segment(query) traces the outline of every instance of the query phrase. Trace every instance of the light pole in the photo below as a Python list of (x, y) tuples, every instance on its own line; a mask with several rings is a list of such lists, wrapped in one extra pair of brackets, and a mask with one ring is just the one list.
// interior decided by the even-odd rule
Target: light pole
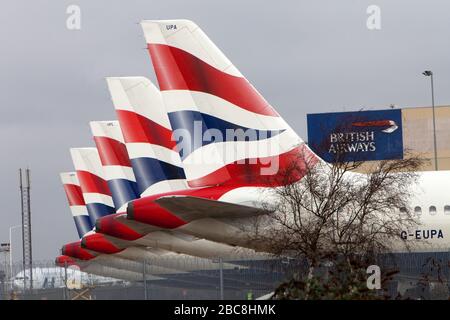
[(429, 70), (427, 70), (422, 73), (425, 76), (429, 76), (431, 79), (431, 86), (432, 106), (432, 110), (433, 126), (433, 130), (434, 148), (435, 170), (438, 170), (437, 150), (436, 132), (435, 115), (434, 91), (433, 72)]
[(16, 225), (9, 228), (9, 238), (10, 248), (9, 252), (10, 258), (10, 277), (12, 278), (13, 275), (12, 272), (13, 259), (12, 252), (13, 247), (12, 244), (12, 230), (16, 229), (21, 227), (21, 225)]

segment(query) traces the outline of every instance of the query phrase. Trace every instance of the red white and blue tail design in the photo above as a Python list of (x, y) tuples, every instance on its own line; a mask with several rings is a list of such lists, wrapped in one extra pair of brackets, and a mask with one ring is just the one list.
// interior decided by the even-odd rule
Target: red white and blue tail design
[(117, 212), (123, 212), (126, 208), (128, 202), (139, 197), (139, 193), (137, 189), (136, 179), (128, 155), (120, 126), (118, 121), (93, 121), (89, 123), (100, 158), (104, 174), (111, 192), (115, 208)]
[(83, 195), (92, 225), (95, 225), (96, 220), (104, 216), (114, 213), (115, 210), (110, 190), (104, 176), (99, 154), (96, 148), (71, 148), (70, 150), (73, 162)]
[(313, 155), (301, 139), (247, 80), (195, 23), (187, 20), (166, 20), (162, 21), (145, 21), (141, 22), (149, 51), (172, 128), (175, 136), (189, 186), (206, 186), (226, 183), (241, 184), (259, 184), (269, 177), (277, 174), (281, 168), (300, 154)]
[(78, 234), (80, 239), (85, 235), (91, 231), (93, 227), (89, 218), (88, 212), (86, 207), (76, 172), (64, 172), (59, 174), (66, 194), (69, 205), (76, 227)]
[(165, 192), (180, 190), (187, 187), (185, 177), (180, 158), (175, 149), (176, 144), (172, 137), (172, 130), (162, 100), (160, 91), (145, 77), (119, 77), (115, 78), (107, 78), (107, 83), (122, 131), (127, 149), (136, 178), (138, 189), (142, 197)]

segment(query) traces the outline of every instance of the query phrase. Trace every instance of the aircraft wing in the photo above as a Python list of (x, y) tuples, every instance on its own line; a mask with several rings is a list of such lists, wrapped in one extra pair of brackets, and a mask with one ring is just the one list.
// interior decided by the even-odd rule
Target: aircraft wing
[(190, 196), (165, 196), (154, 201), (159, 205), (185, 221), (191, 221), (206, 218), (239, 218), (255, 216), (270, 213), (267, 210), (253, 206), (250, 206), (219, 201)]

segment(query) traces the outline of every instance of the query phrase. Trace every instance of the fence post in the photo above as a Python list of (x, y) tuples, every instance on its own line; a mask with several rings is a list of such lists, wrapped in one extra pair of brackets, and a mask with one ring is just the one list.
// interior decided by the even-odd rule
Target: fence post
[(67, 284), (68, 280), (67, 271), (67, 261), (65, 261), (64, 264), (64, 284), (65, 282), (64, 289), (64, 300), (68, 300), (68, 289)]
[(223, 270), (223, 261), (222, 257), (219, 258), (220, 274), (220, 300), (224, 300), (224, 287)]
[(146, 259), (144, 259), (143, 264), (143, 273), (144, 289), (144, 300), (148, 300), (147, 291), (147, 286), (146, 269)]

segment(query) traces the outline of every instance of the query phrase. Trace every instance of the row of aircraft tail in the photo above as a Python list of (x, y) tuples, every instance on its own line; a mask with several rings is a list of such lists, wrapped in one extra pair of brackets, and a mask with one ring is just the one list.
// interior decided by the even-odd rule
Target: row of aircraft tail
[[(141, 24), (159, 87), (143, 76), (109, 77), (106, 80), (118, 120), (90, 122), (90, 127), (96, 147), (70, 148), (74, 171), (60, 174), (80, 240), (64, 245), (56, 261), (58, 265), (77, 265), (85, 272), (128, 280), (142, 280), (143, 260), (151, 261), (152, 267), (147, 279), (160, 279), (172, 274), (193, 271), (201, 265), (202, 271), (218, 267), (212, 260), (216, 258), (237, 261), (243, 256), (264, 259), (269, 258), (270, 248), (251, 240), (242, 228), (256, 216), (266, 213), (263, 203), (274, 200), (272, 193), (265, 191), (284, 184), (298, 182), (304, 173), (301, 169), (286, 180), (282, 170), (295, 161), (299, 168), (323, 163), (197, 25), (189, 20), (142, 21)], [(443, 186), (450, 181), (449, 172), (430, 172), (421, 174), (421, 183), (425, 188), (414, 204), (427, 209), (430, 204), (442, 209), (446, 205)], [(448, 224), (444, 215), (424, 215), (425, 229), (440, 229), (443, 233), (443, 238), (430, 239), (434, 249), (447, 247)], [(224, 264), (224, 268), (240, 267), (238, 262)], [(196, 262), (179, 264), (171, 257)]]

